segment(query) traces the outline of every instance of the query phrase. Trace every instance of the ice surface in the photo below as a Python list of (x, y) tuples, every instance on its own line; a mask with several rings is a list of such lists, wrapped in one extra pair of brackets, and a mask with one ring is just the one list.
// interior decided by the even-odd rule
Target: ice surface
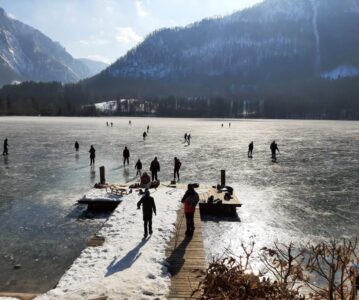
[[(299, 242), (324, 238), (359, 236), (358, 220), (359, 212), (358, 198), (359, 186), (359, 122), (313, 121), (243, 120), (132, 118), (132, 126), (128, 125), (129, 118), (0, 118), (0, 137), (9, 137), (9, 157), (0, 157), (0, 232), (3, 242), (0, 248), (0, 286), (2, 290), (14, 290), (28, 286), (41, 286), (41, 291), (52, 287), (82, 250), (88, 238), (94, 234), (104, 220), (85, 220), (77, 217), (82, 213), (72, 206), (99, 180), (98, 166), (106, 166), (106, 179), (110, 182), (124, 182), (136, 179), (134, 166), (136, 159), (141, 158), (144, 170), (148, 171), (151, 160), (157, 155), (161, 165), (160, 180), (170, 180), (173, 176), (173, 157), (177, 156), (182, 162), (181, 177), (182, 183), (193, 182), (213, 184), (220, 182), (220, 169), (226, 169), (228, 185), (233, 185), (243, 205), (238, 211), (241, 222), (220, 222), (216, 220), (206, 220), (203, 225), (205, 247), (208, 258), (222, 254), (229, 246), (234, 251), (239, 251), (241, 241), (247, 242), (253, 235), (258, 245), (267, 245), (275, 240)], [(269, 145), (275, 139), (280, 149), (277, 164), (271, 163)], [(96, 168), (92, 172), (89, 166), (89, 148), (92, 143), (96, 149)], [(129, 167), (123, 168), (122, 153), (124, 146), (128, 146), (131, 154)], [(254, 140), (254, 159), (247, 159), (248, 144)], [(192, 134), (191, 146), (185, 145), (183, 137), (185, 132)], [(150, 124), (149, 136), (144, 142), (141, 135)], [(80, 153), (76, 154), (73, 147), (76, 139), (80, 144)], [(14, 261), (23, 267), (15, 272), (12, 268)], [(114, 127), (106, 127), (106, 121), (114, 123)], [(228, 128), (228, 121), (233, 125)]]

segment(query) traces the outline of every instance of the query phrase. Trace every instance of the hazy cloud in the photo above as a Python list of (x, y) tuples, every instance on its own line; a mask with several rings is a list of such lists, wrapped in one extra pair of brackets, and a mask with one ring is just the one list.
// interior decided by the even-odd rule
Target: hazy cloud
[(118, 27), (117, 30), (116, 40), (122, 43), (129, 44), (136, 44), (142, 41), (144, 39), (134, 31), (132, 27)]
[(88, 55), (86, 58), (97, 61), (103, 62), (107, 64), (110, 64), (111, 62), (109, 58), (99, 55), (95, 54), (91, 55)]
[(142, 1), (135, 1), (136, 11), (137, 11), (137, 15), (141, 17), (144, 17), (149, 15), (149, 12), (145, 9), (144, 4)]
[(89, 38), (91, 39), (84, 40), (80, 40), (79, 43), (83, 45), (89, 46), (93, 46), (106, 45), (110, 43), (110, 41), (106, 39), (100, 38)]

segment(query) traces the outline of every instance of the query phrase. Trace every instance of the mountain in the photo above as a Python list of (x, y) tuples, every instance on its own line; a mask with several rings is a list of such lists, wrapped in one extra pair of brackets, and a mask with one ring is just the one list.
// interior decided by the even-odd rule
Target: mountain
[(53, 41), (39, 31), (14, 19), (10, 18), (2, 8), (0, 8), (0, 85), (6, 84), (16, 80), (17, 81), (31, 80), (36, 81), (59, 81), (65, 83), (76, 82), (93, 74), (85, 64), (79, 60), (74, 59), (59, 43)]
[(277, 90), (285, 89), (292, 84), (298, 93), (302, 92), (303, 82), (338, 79), (348, 76), (358, 76), (359, 64), (359, 0), (267, 0), (255, 6), (222, 18), (206, 19), (185, 27), (158, 30), (151, 34), (140, 44), (96, 76), (81, 82), (82, 86), (94, 94), (105, 96), (143, 97), (148, 96), (234, 96), (243, 95), (259, 97)]
[(81, 61), (87, 68), (88, 68), (90, 73), (89, 76), (91, 76), (95, 75), (99, 73), (109, 66), (108, 64), (103, 62), (97, 61), (90, 59), (85, 58), (81, 58), (77, 60)]

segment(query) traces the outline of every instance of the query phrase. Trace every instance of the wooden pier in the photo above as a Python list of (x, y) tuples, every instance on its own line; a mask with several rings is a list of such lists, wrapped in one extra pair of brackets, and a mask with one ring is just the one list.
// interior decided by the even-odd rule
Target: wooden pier
[(168, 299), (176, 300), (199, 299), (201, 294), (201, 291), (193, 293), (193, 291), (197, 290), (199, 283), (203, 278), (206, 270), (206, 265), (204, 248), (203, 243), (201, 222), (199, 210), (197, 206), (194, 218), (195, 230), (192, 237), (186, 237), (185, 233), (186, 229), (186, 222), (183, 210), (183, 208), (179, 210), (177, 220), (177, 230), (168, 247), (166, 253), (169, 266), (169, 270), (172, 275), (170, 293)]
[[(209, 188), (208, 192), (199, 194), (200, 200), (199, 205), (201, 213), (221, 217), (229, 216), (230, 217), (235, 217), (237, 214), (236, 208), (242, 206), (234, 191), (230, 199), (225, 199), (225, 192), (220, 192), (215, 188)], [(209, 200), (210, 196), (213, 200), (211, 203)]]

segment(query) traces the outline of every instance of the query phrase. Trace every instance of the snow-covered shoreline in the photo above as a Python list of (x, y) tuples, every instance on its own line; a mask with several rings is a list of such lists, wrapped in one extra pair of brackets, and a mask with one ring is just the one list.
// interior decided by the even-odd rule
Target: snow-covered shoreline
[[(102, 246), (85, 248), (69, 269), (60, 280), (56, 288), (36, 298), (38, 300), (63, 299), (89, 299), (107, 295), (108, 299), (166, 299), (170, 286), (170, 276), (164, 263), (166, 258), (165, 252), (167, 245), (175, 230), (176, 226), (177, 212), (181, 204), (180, 200), (185, 190), (161, 186), (156, 190), (152, 189), (150, 194), (154, 197), (157, 208), (157, 216), (153, 216), (153, 236), (142, 241), (143, 230), (142, 210), (137, 210), (137, 202), (140, 198), (137, 192), (125, 196), (122, 202), (97, 234), (106, 238)], [(90, 194), (94, 194), (93, 190)]]

